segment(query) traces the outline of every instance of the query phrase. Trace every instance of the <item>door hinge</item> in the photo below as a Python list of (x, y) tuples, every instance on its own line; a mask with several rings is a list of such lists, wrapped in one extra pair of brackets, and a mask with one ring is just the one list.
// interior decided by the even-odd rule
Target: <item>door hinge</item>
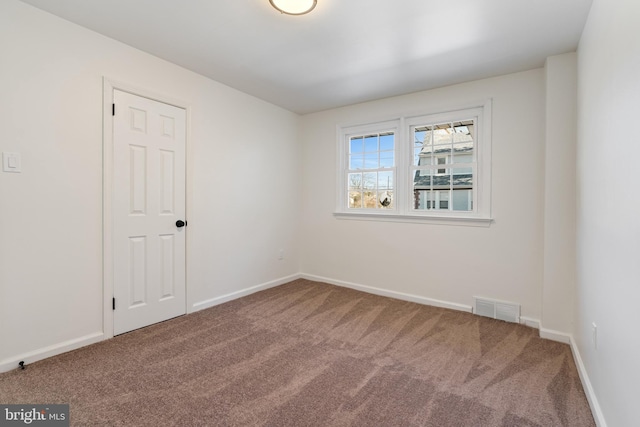
[(113, 103), (112, 106), (112, 116), (115, 116), (115, 103)]
[(116, 308), (116, 302), (115, 298), (116, 297), (112, 298), (112, 309), (115, 310)]

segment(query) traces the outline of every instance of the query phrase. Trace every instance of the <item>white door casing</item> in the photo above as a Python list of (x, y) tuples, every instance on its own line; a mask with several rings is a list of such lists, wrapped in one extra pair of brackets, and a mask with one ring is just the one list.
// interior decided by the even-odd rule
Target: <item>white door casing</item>
[(186, 281), (185, 262), (186, 227), (177, 227), (177, 220), (186, 221), (185, 187), (186, 111), (181, 108), (119, 90), (113, 89), (114, 109), (113, 122), (112, 227), (113, 293), (115, 300), (113, 331), (116, 335), (181, 315), (186, 313)]

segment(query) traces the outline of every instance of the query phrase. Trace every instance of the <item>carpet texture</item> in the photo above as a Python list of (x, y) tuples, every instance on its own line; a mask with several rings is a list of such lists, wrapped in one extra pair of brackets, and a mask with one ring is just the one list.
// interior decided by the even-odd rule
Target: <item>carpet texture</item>
[(170, 426), (575, 426), (586, 427), (595, 425), (568, 345), (541, 339), (535, 329), (454, 311), (381, 297), (317, 282), (298, 280), (227, 303), (142, 329), (90, 346), (32, 364), (23, 371), (16, 370), (0, 376), (0, 403), (70, 403), (71, 425), (96, 426)]

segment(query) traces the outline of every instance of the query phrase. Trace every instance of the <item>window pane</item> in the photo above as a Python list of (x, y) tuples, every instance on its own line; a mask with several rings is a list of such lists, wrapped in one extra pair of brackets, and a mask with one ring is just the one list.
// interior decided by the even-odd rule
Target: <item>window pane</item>
[(364, 145), (363, 144), (363, 137), (352, 137), (350, 141), (350, 153), (362, 153)]
[(430, 170), (416, 170), (414, 176), (414, 190), (426, 189), (430, 189), (432, 182), (431, 183), (432, 171)]
[(429, 130), (425, 136), (425, 140), (424, 145), (426, 146), (430, 146), (434, 144), (435, 142), (435, 138), (434, 127), (430, 125)]
[(453, 122), (454, 136), (454, 143), (465, 142), (472, 142), (474, 139), (473, 133), (474, 131), (474, 120), (466, 120), (468, 121)]
[(443, 145), (437, 146), (439, 145), (434, 145), (433, 150), (434, 155), (439, 156), (450, 156), (452, 152), (452, 149), (451, 144), (447, 144), (449, 145)]
[(439, 191), (436, 195), (437, 200), (436, 209), (443, 210), (448, 210), (449, 208), (450, 191)]
[(473, 176), (471, 168), (452, 168), (453, 180), (453, 189), (469, 189), (473, 188)]
[(433, 152), (439, 156), (446, 155), (450, 155), (451, 153), (453, 137), (452, 136), (453, 132), (451, 124), (446, 123), (442, 124), (434, 125), (433, 135), (434, 143)]
[(425, 190), (414, 190), (414, 209), (419, 210), (425, 210), (432, 209), (434, 192)]
[(395, 145), (394, 140), (394, 134), (388, 134), (384, 135), (380, 135), (380, 150), (394, 150)]
[(361, 192), (357, 191), (349, 191), (349, 200), (348, 207), (351, 208), (362, 208), (362, 196)]
[(349, 208), (362, 208), (363, 196), (362, 198), (363, 178), (363, 173), (349, 173), (348, 176), (348, 183), (349, 187), (348, 198), (349, 196), (348, 204)]
[(450, 123), (444, 123), (442, 124), (434, 125), (433, 135), (434, 141), (434, 145), (450, 145), (452, 142), (452, 135), (453, 131)]
[(473, 161), (473, 157), (472, 150), (466, 151), (460, 151), (457, 146), (458, 145), (454, 145), (453, 163), (472, 163)]
[(393, 176), (393, 172), (379, 172), (378, 175), (378, 189), (381, 190), (390, 190), (394, 188)]
[(349, 159), (349, 169), (354, 170), (363, 169), (364, 165), (364, 157), (361, 153), (360, 155), (351, 155)]
[(417, 166), (422, 165), (424, 165), (423, 158), (425, 156), (421, 156), (422, 149), (421, 147), (418, 147), (414, 148), (414, 153), (413, 165)]
[(365, 161), (364, 168), (367, 169), (377, 169), (379, 166), (378, 152), (375, 152), (371, 153), (365, 153)]
[(384, 209), (392, 209), (393, 207), (393, 191), (385, 190), (383, 191), (379, 191), (378, 194), (378, 207)]
[(363, 188), (366, 189), (376, 189), (377, 181), (377, 173), (373, 172), (375, 173), (364, 173), (363, 176)]
[(430, 165), (437, 164), (437, 157), (433, 152), (432, 147), (424, 147), (422, 151), (418, 154), (419, 158), (417, 165), (420, 166)]
[(455, 190), (454, 188), (453, 192), (452, 209), (455, 211), (472, 211), (472, 190)]
[(394, 165), (394, 152), (392, 151), (387, 151), (383, 152), (380, 152), (380, 168), (384, 168), (393, 167)]
[(360, 173), (352, 173), (348, 174), (348, 182), (349, 190), (361, 190), (362, 188), (362, 174)]
[(419, 127), (414, 129), (414, 156), (413, 165), (420, 165), (431, 164), (431, 160), (430, 157), (433, 150), (431, 142), (431, 137), (432, 133), (429, 127)]
[[(438, 175), (438, 174), (434, 176), (433, 177), (432, 183), (434, 188), (439, 189), (449, 189), (450, 187), (451, 182), (451, 178), (449, 174), (443, 175)], [(448, 169), (447, 172), (449, 171)]]
[(378, 151), (378, 135), (371, 135), (364, 138), (365, 152), (373, 152)]
[(454, 122), (453, 127), (454, 131), (453, 136), (453, 148), (454, 154), (452, 163), (469, 163), (473, 161), (474, 139), (473, 134), (474, 124), (473, 120), (468, 120), (466, 121)]
[(367, 209), (376, 209), (378, 206), (377, 191), (373, 190), (365, 190), (363, 193), (363, 201), (364, 205), (363, 207)]

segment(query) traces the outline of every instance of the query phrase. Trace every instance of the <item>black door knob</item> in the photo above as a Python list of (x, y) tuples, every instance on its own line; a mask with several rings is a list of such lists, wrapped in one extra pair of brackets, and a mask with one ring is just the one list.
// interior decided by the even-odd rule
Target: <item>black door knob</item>
[(176, 222), (176, 227), (181, 228), (187, 225), (187, 223), (185, 221), (179, 220), (177, 221)]

